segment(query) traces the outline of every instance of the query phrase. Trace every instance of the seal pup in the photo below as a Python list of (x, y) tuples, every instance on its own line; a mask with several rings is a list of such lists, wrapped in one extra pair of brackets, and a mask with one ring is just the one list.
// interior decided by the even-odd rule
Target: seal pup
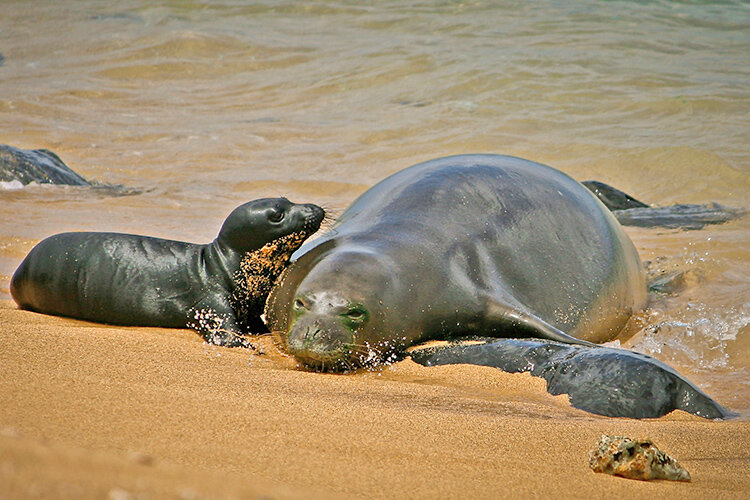
[(216, 240), (205, 245), (128, 234), (87, 232), (63, 233), (49, 237), (34, 247), (15, 272), (10, 287), (13, 298), (22, 309), (118, 325), (196, 328), (209, 343), (230, 346), (249, 345), (238, 335), (260, 325), (259, 317), (271, 286), (294, 252), (305, 239), (317, 231), (324, 217), (324, 210), (314, 204), (295, 204), (284, 198), (269, 198), (248, 202), (234, 209), (224, 222)]
[(569, 343), (605, 342), (618, 334), (633, 312), (645, 306), (647, 291), (644, 271), (634, 246), (611, 213), (590, 190), (560, 171), (528, 160), (500, 155), (460, 155), (425, 162), (398, 172), (366, 191), (345, 211), (327, 234), (302, 246), (269, 297), (265, 312), (270, 330), (278, 336), (283, 346), (303, 364), (317, 370), (341, 370), (383, 360), (407, 347), (429, 340), (474, 335), (489, 337), (537, 337)]

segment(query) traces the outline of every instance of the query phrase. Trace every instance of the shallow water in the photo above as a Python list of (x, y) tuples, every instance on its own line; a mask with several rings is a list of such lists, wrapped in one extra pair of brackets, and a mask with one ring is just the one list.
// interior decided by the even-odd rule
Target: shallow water
[[(716, 202), (750, 208), (750, 4), (739, 2), (544, 2), (338, 2), (126, 1), (4, 2), (0, 26), (0, 143), (26, 148), (48, 147), (85, 178), (143, 191), (132, 196), (111, 196), (105, 190), (44, 186), (0, 190), (0, 299), (9, 299), (8, 279), (27, 251), (41, 238), (70, 229), (120, 231), (201, 242), (212, 240), (230, 209), (249, 199), (280, 195), (341, 210), (362, 191), (389, 174), (416, 162), (450, 154), (492, 152), (516, 155), (552, 165), (581, 180), (600, 179), (653, 204)], [(635, 335), (624, 345), (653, 355), (676, 367), (726, 406), (750, 416), (750, 216), (735, 222), (698, 231), (627, 229), (652, 273), (686, 270), (686, 287), (678, 296), (656, 297), (629, 330)]]

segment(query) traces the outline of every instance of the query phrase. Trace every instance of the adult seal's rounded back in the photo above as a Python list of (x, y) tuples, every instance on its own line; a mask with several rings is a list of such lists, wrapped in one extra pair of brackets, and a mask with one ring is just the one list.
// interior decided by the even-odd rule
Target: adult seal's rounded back
[(57, 234), (44, 240), (34, 247), (16, 271), (11, 282), (11, 294), (21, 308), (44, 313), (122, 325), (172, 327), (195, 327), (210, 342), (225, 345), (237, 345), (236, 333), (243, 333), (259, 323), (266, 297), (275, 278), (281, 273), (293, 251), (320, 226), (325, 214), (320, 207), (310, 204), (295, 204), (283, 198), (253, 200), (231, 211), (214, 242), (205, 245), (126, 234), (81, 232)]
[(636, 249), (608, 209), (584, 186), (555, 169), (523, 159), (493, 155), (462, 155), (429, 161), (398, 172), (367, 191), (351, 205), (327, 234), (302, 246), (270, 297), (265, 311), (270, 330), (278, 335), (286, 349), (305, 365), (317, 369), (347, 369), (426, 340), (471, 335), (499, 337), (539, 337), (571, 343), (603, 342), (616, 336), (633, 312), (645, 306), (646, 288), (644, 273)]

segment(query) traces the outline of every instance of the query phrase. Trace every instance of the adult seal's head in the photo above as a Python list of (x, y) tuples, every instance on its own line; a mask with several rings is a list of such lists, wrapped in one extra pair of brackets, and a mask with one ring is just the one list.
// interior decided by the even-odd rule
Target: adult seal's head
[(379, 354), (404, 346), (405, 337), (383, 336), (383, 330), (393, 328), (388, 319), (388, 314), (398, 314), (398, 305), (404, 292), (398, 274), (398, 267), (385, 255), (380, 255), (366, 248), (332, 249), (324, 255), (317, 254), (317, 264), (301, 282), (291, 303), (291, 315), (288, 327), (280, 331), (280, 338), (287, 351), (309, 367), (321, 370), (351, 369), (375, 360), (373, 354), (376, 350)]

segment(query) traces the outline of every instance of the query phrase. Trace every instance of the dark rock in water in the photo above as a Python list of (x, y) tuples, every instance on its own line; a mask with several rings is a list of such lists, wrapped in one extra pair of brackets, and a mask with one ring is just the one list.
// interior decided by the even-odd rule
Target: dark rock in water
[(666, 228), (681, 229), (702, 229), (705, 225), (720, 224), (742, 217), (746, 210), (727, 207), (715, 203), (707, 204), (680, 204), (664, 207), (635, 208), (615, 211), (614, 215), (621, 224), (630, 226), (647, 227), (657, 226)]
[(5, 61), (5, 58), (1, 52), (0, 54), (0, 66), (3, 66)]
[(65, 165), (63, 161), (54, 153), (45, 149), (25, 150), (5, 145), (0, 145), (0, 181), (8, 182), (19, 181), (24, 185), (34, 182), (41, 184), (59, 184), (83, 186), (90, 186), (89, 182)]
[(632, 479), (644, 480), (661, 479), (680, 481), (690, 481), (690, 474), (673, 458), (658, 449), (651, 440), (647, 439), (637, 441), (626, 437), (603, 435), (597, 445), (590, 453), (589, 464), (594, 472), (605, 473)]
[(642, 208), (650, 206), (613, 187), (598, 181), (583, 181), (582, 184), (595, 194), (611, 211), (635, 208)]
[(510, 373), (528, 372), (547, 381), (547, 390), (552, 395), (568, 394), (572, 405), (577, 408), (604, 416), (638, 418), (657, 418), (677, 409), (709, 419), (733, 417), (732, 415), (673, 369), (658, 360), (642, 354), (622, 349), (573, 345), (543, 340), (499, 339), (482, 339), (485, 343), (456, 345), (418, 350), (410, 354), (414, 361), (425, 366), (453, 364), (469, 364), (495, 367)]
[(46, 149), (26, 150), (0, 144), (0, 182), (20, 182), (23, 186), (31, 183), (61, 185), (82, 186), (90, 188), (93, 194), (108, 196), (127, 196), (141, 194), (143, 190), (124, 186), (88, 181), (65, 165), (63, 161), (54, 153)]

